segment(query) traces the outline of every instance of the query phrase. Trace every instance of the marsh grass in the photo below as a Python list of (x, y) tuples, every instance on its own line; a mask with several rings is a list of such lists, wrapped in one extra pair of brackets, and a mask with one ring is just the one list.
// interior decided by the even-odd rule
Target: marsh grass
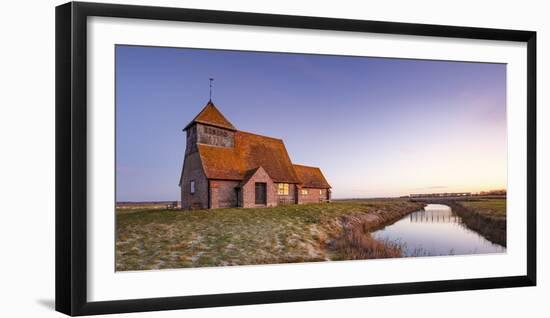
[(351, 228), (353, 229), (346, 230), (342, 237), (334, 242), (333, 248), (336, 252), (336, 256), (332, 259), (337, 260), (350, 260), (367, 259), (390, 258), (402, 257), (402, 246), (399, 244), (388, 240), (384, 241), (380, 241), (373, 238), (369, 233), (365, 233), (361, 228)]

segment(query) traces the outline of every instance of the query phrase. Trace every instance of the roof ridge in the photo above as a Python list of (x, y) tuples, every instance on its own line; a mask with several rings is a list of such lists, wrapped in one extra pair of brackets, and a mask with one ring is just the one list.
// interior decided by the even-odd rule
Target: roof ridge
[(320, 167), (316, 166), (312, 166), (300, 164), (291, 163), (295, 166), (299, 166), (302, 167), (311, 168), (320, 169)]
[(282, 138), (278, 138), (264, 135), (262, 135), (255, 133), (250, 132), (241, 130), (237, 130), (237, 132), (243, 133), (245, 134), (257, 136), (271, 139), (284, 142)]

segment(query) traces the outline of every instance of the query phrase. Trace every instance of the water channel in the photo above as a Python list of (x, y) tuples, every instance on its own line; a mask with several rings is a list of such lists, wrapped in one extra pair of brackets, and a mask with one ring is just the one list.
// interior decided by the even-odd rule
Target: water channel
[(425, 208), (407, 215), (398, 221), (370, 234), (376, 239), (389, 242), (396, 243), (402, 246), (404, 256), (427, 256), (494, 253), (501, 253), (506, 252), (506, 248), (500, 245), (492, 243), (476, 232), (468, 228), (462, 222), (461, 218), (453, 212), (451, 208), (445, 205), (437, 204), (428, 204)]

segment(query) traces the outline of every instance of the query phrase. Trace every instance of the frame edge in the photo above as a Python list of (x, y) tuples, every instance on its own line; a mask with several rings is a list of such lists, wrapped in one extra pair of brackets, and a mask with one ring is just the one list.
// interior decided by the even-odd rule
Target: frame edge
[[(56, 142), (56, 196), (56, 235), (55, 310), (70, 315), (83, 315), (181, 309), (303, 301), (455, 291), (528, 286), (536, 286), (536, 32), (391, 22), (370, 21), (223, 11), (98, 3), (70, 2), (56, 7), (55, 38), (56, 56), (55, 60)], [(514, 41), (527, 42), (527, 123), (528, 154), (527, 173), (528, 198), (527, 209), (527, 276), (522, 276), (394, 284), (272, 291), (248, 293), (205, 295), (92, 302), (86, 300), (86, 250), (80, 249), (86, 242), (86, 30), (86, 19), (88, 15), (110, 16), (126, 18), (145, 18), (214, 23), (316, 29), (398, 34)]]
[(71, 81), (72, 56), (71, 51), (72, 44), (71, 33), (72, 2), (55, 7), (55, 132), (55, 251), (55, 310), (70, 315), (72, 311), (71, 300), (72, 289), (71, 278), (71, 202), (66, 199), (71, 197), (71, 105), (71, 98), (72, 94)]
[(526, 40), (527, 44), (527, 168), (527, 225), (527, 279), (531, 282), (531, 286), (536, 286), (537, 276), (537, 247), (536, 243), (537, 239), (537, 225), (536, 221), (537, 207), (537, 177), (536, 173), (537, 167), (537, 154), (536, 150), (537, 136), (537, 122), (536, 118), (537, 108), (537, 74), (536, 67), (537, 63), (536, 44), (536, 39), (537, 33), (533, 31), (530, 34), (529, 39)]

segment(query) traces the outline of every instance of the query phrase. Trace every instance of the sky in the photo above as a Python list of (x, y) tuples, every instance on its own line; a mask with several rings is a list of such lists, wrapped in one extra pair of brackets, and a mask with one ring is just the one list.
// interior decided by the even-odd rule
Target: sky
[(237, 129), (283, 139), (292, 162), (320, 167), (332, 187), (333, 198), (357, 198), (399, 196), (414, 193), (477, 191), (506, 188), (507, 178), (506, 113), (506, 64), (340, 56), (129, 46), (116, 45), (116, 201), (142, 201), (179, 200), (179, 181), (185, 150), (185, 134), (182, 130), (201, 110), (209, 100), (209, 78), (214, 77), (212, 99), (216, 106)]

